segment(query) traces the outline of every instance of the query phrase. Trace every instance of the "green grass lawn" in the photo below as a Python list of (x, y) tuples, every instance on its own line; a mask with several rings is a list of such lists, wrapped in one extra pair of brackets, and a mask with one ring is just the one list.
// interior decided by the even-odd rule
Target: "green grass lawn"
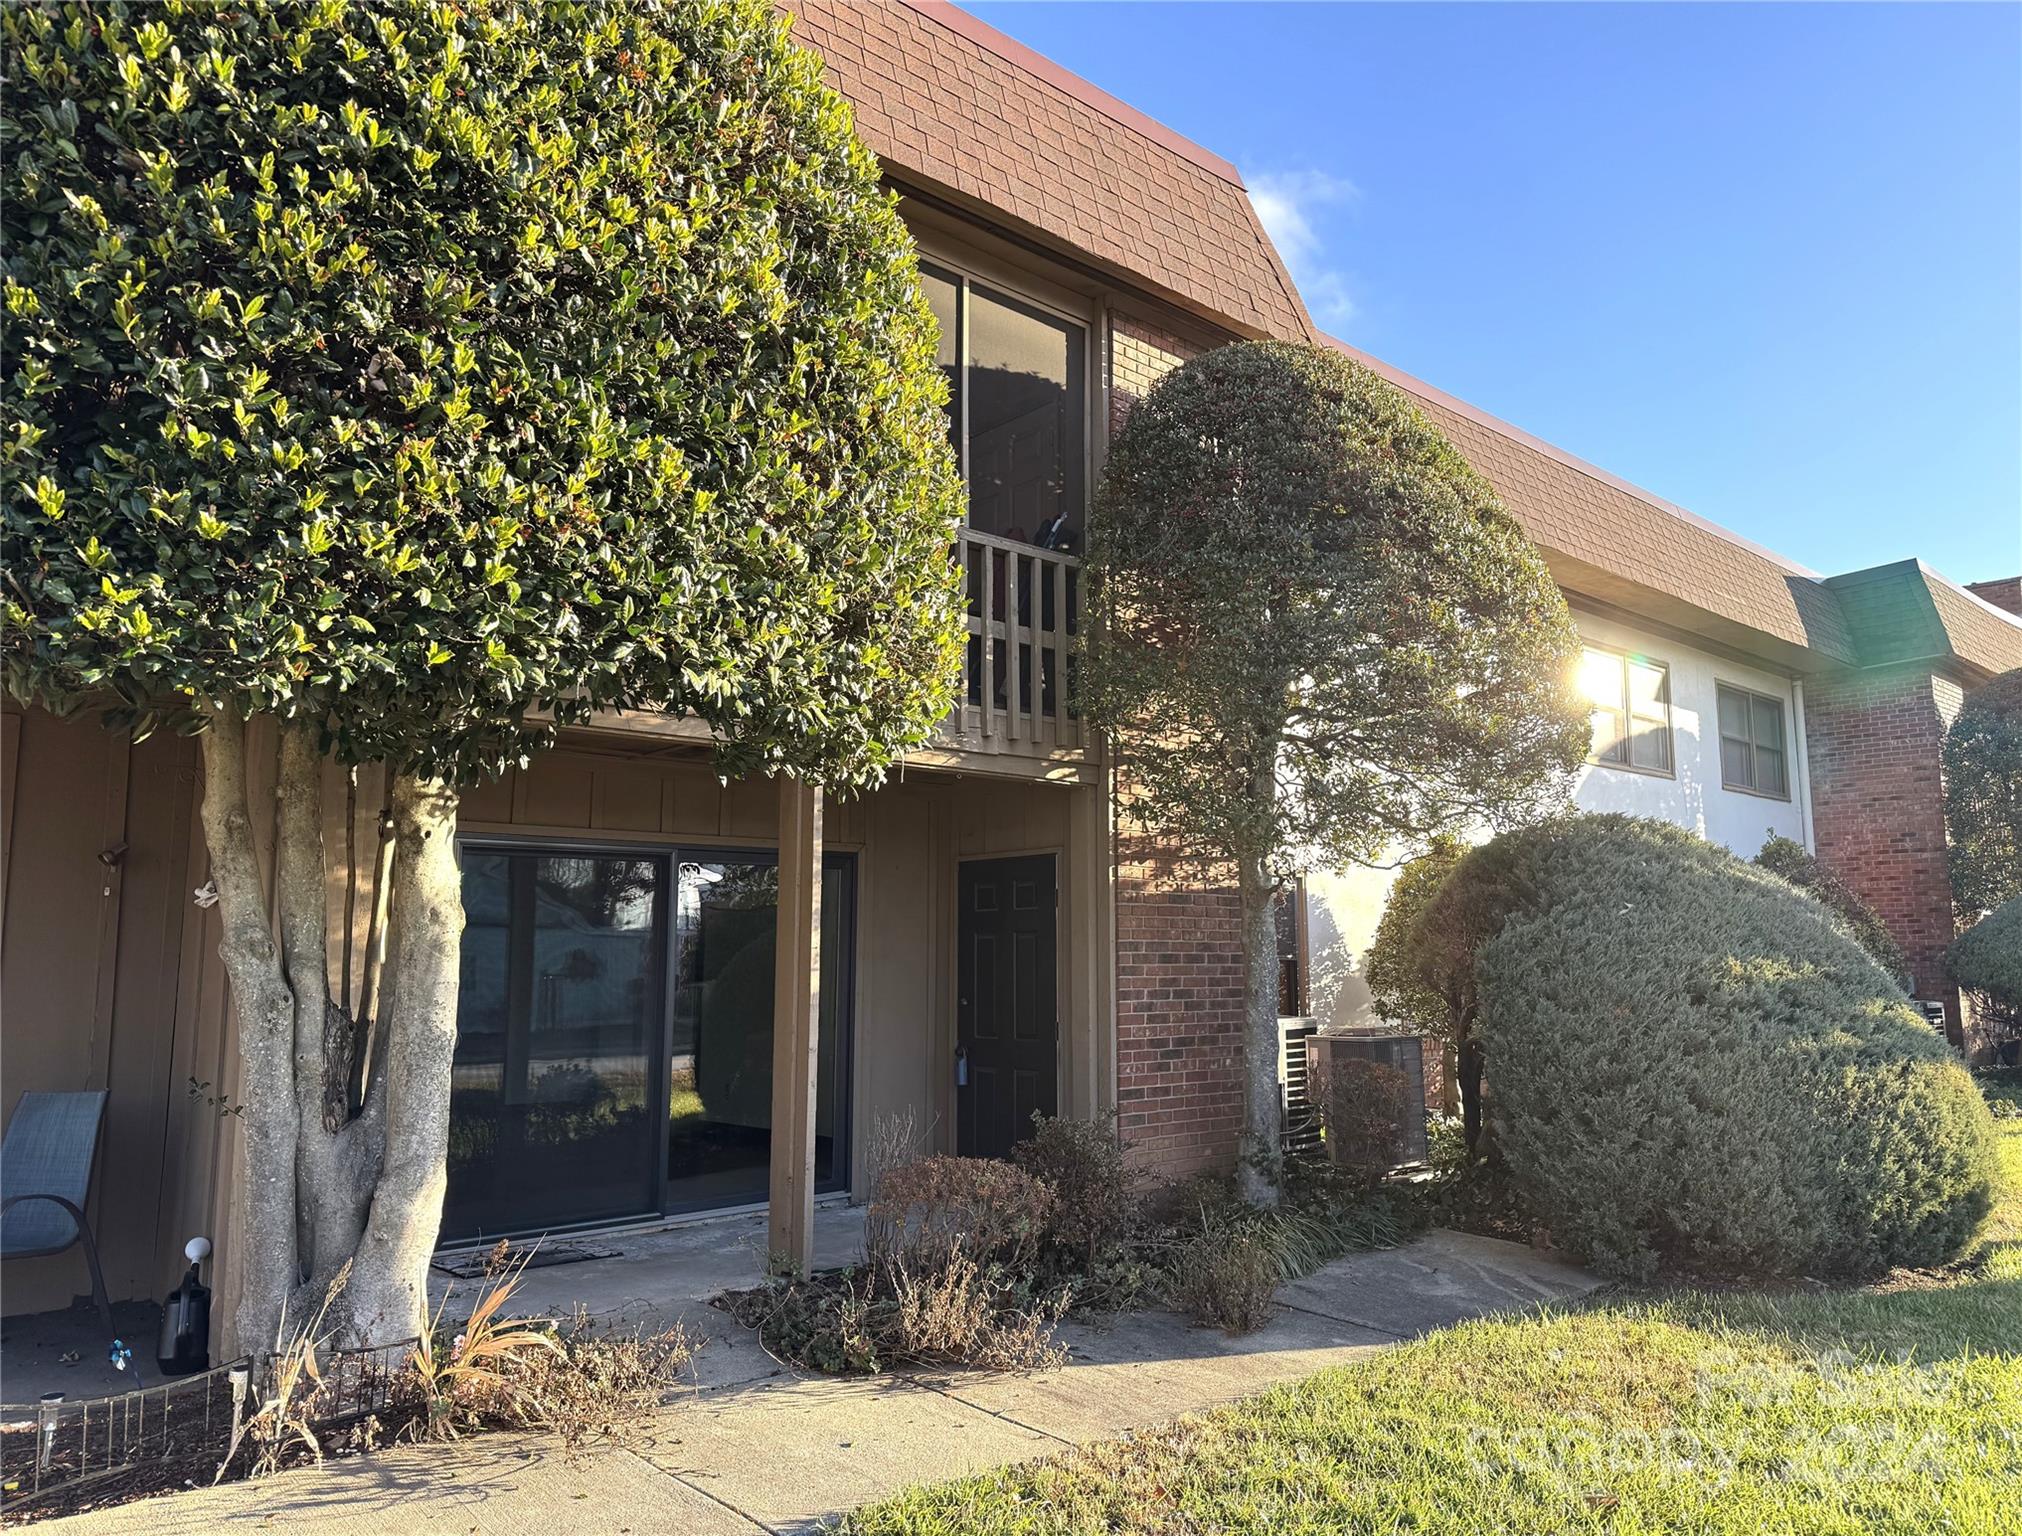
[(1975, 1263), (1941, 1277), (1909, 1277), (1859, 1291), (1620, 1292), (1580, 1308), (1459, 1326), (1377, 1357), (1136, 1438), (899, 1496), (844, 1522), (858, 1536), (991, 1536), (995, 1533), (1470, 1533), (1693, 1533), (1702, 1536), (2022, 1534), (2022, 1119), (2000, 1121), (2009, 1190)]

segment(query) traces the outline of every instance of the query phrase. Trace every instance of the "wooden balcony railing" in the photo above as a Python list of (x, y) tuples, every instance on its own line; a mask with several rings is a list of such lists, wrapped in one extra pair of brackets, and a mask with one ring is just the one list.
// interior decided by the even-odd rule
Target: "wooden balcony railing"
[(940, 730), (945, 744), (963, 750), (1042, 758), (1085, 754), (1093, 747), (1093, 732), (1085, 727), (1074, 705), (1080, 660), (1075, 654), (1082, 614), (1081, 563), (1075, 556), (964, 528), (956, 548), (966, 583), (969, 634), (962, 695)]

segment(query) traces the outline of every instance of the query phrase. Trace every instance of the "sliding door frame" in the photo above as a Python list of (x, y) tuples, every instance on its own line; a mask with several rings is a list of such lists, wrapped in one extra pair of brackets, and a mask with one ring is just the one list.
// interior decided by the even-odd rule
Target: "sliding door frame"
[[(764, 1200), (719, 1206), (674, 1200), (668, 1167), (671, 1148), (670, 1105), (675, 999), (680, 937), (679, 912), (681, 866), (684, 862), (778, 864), (778, 846), (559, 835), (474, 832), (457, 836), (459, 867), (465, 850), (546, 857), (615, 856), (654, 861), (661, 869), (658, 907), (662, 929), (661, 966), (657, 989), (660, 1012), (659, 1046), (648, 1063), (647, 1084), (655, 1117), (655, 1208), (624, 1217), (597, 1218), (485, 1233), (478, 1239), (451, 1238), (450, 1245), (537, 1232), (579, 1231), (764, 1207)], [(860, 858), (856, 851), (832, 850), (823, 853), (823, 875), (832, 865), (844, 870), (846, 895), (834, 984), (838, 1081), (830, 1177), (815, 1187), (819, 1197), (849, 1190), (854, 1159), (855, 1025)]]

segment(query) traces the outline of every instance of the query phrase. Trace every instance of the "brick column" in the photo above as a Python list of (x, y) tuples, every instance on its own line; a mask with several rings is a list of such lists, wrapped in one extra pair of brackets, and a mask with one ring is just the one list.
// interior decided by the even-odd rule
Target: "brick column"
[(1239, 897), (1232, 880), (1226, 888), (1203, 884), (1174, 871), (1154, 844), (1128, 838), (1120, 849), (1115, 922), (1116, 1015), (1119, 1129), (1137, 1166), (1175, 1177), (1202, 1169), (1233, 1167), (1243, 1120), (1245, 1007)]
[(1806, 680), (1805, 724), (1817, 854), (1881, 915), (1909, 958), (1915, 997), (1944, 1000), (1955, 1039), (1959, 1029), (1958, 1000), (1944, 956), (1954, 936), (1940, 753), (1941, 740), (1964, 700), (1961, 685), (1923, 665), (1905, 664)]

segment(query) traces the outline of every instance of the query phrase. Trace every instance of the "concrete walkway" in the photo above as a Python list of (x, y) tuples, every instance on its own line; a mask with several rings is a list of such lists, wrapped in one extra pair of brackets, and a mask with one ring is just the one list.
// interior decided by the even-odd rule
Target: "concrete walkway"
[(782, 1368), (722, 1314), (674, 1308), (701, 1336), (692, 1391), (659, 1412), (632, 1450), (600, 1452), (573, 1466), (540, 1436), (490, 1435), (452, 1447), (409, 1447), (269, 1479), (153, 1500), (40, 1526), (52, 1536), (213, 1536), (249, 1530), (360, 1536), (430, 1533), (495, 1536), (655, 1533), (708, 1536), (808, 1530), (825, 1518), (921, 1481), (937, 1481), (1128, 1433), (1348, 1361), (1458, 1320), (1580, 1296), (1599, 1283), (1591, 1274), (1521, 1246), (1437, 1231), (1398, 1251), (1350, 1256), (1280, 1291), (1280, 1313), (1263, 1331), (1234, 1340), (1163, 1313), (1134, 1314), (1102, 1328), (1070, 1323), (1061, 1332), (1072, 1358), (1064, 1369), (1027, 1377), (932, 1372), (856, 1381), (814, 1377)]

